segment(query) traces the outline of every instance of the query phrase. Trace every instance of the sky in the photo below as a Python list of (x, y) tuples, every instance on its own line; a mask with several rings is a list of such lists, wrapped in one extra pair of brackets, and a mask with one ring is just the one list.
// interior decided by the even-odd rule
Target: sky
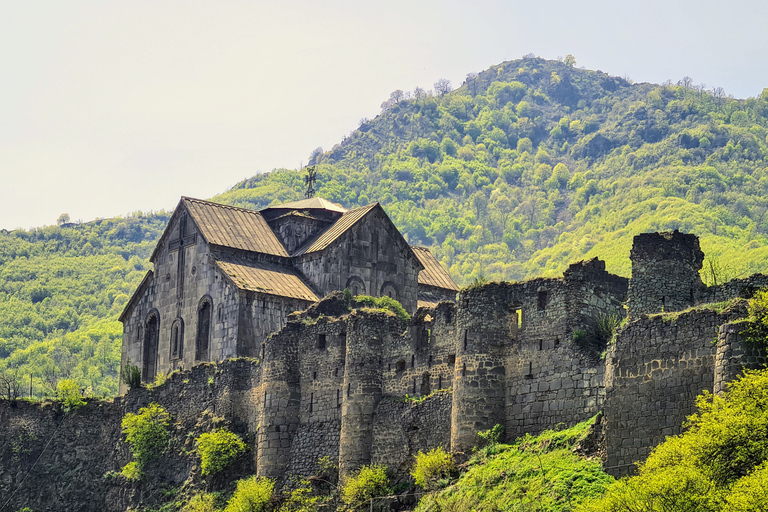
[(248, 177), (277, 168), (299, 168), (315, 147), (329, 149), (357, 127), (361, 118), (374, 118), (392, 90), (430, 89), (442, 77), (459, 87), (467, 74), (531, 53), (549, 60), (574, 54), (578, 65), (643, 82), (677, 81), (686, 75), (707, 88), (720, 87), (739, 99), (757, 95), (768, 85), (768, 68), (764, 65), (768, 41), (768, 2), (736, 0), (730, 2), (666, 0), (627, 1), (615, 0), (466, 1), (431, 0), (375, 2), (367, 1), (125, 1), (0, 1), (0, 229), (31, 228), (55, 223), (63, 212), (75, 222), (173, 208), (181, 195), (208, 199)]

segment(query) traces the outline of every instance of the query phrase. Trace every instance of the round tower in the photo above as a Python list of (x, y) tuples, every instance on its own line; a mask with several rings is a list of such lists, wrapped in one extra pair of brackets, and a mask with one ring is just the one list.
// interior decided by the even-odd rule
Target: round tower
[(273, 478), (282, 478), (288, 466), (293, 438), (298, 427), (301, 397), (298, 361), (298, 340), (295, 332), (288, 333), (284, 328), (280, 337), (271, 337), (267, 340), (262, 363), (263, 401), (261, 424), (258, 430), (257, 475)]
[(451, 451), (455, 453), (467, 453), (477, 444), (479, 431), (491, 429), (497, 424), (505, 426), (505, 367), (504, 363), (505, 347), (511, 339), (509, 329), (517, 329), (517, 311), (509, 309), (503, 284), (492, 283), (481, 287), (460, 292), (456, 329), (456, 357), (453, 384), (453, 401), (451, 421)]
[(339, 456), (339, 471), (341, 479), (361, 466), (371, 464), (371, 452), (373, 440), (373, 420), (374, 412), (382, 396), (383, 378), (382, 364), (383, 340), (390, 329), (392, 321), (398, 321), (389, 317), (384, 313), (362, 313), (358, 311), (349, 321), (347, 337), (341, 418), (341, 426)]
[(704, 288), (699, 273), (704, 260), (704, 254), (700, 248), (698, 237), (692, 234), (685, 234), (675, 230), (674, 232), (646, 233), (635, 236), (630, 256), (632, 264), (632, 277), (629, 284), (628, 297), (629, 318), (666, 311), (679, 311), (695, 305)]

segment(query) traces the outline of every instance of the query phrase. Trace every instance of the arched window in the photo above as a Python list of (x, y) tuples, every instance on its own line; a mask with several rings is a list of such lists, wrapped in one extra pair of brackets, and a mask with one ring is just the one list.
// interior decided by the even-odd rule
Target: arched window
[(197, 322), (196, 351), (196, 360), (201, 361), (205, 361), (209, 360), (209, 350), (212, 304), (210, 296), (206, 296), (201, 299), (198, 307)]
[(396, 286), (393, 282), (388, 281), (383, 284), (381, 288), (380, 295), (382, 297), (389, 297), (395, 300), (399, 300), (399, 295), (398, 290)]
[(157, 311), (153, 309), (148, 315), (145, 324), (143, 346), (143, 354), (142, 377), (145, 382), (152, 382), (155, 378), (157, 370), (158, 342), (159, 342), (159, 315)]
[(182, 318), (177, 318), (173, 323), (171, 329), (170, 347), (171, 355), (170, 353), (171, 359), (182, 359), (183, 357), (184, 324)]
[(366, 295), (366, 289), (364, 281), (360, 277), (356, 276), (350, 276), (344, 288), (349, 289), (353, 296), (362, 295)]

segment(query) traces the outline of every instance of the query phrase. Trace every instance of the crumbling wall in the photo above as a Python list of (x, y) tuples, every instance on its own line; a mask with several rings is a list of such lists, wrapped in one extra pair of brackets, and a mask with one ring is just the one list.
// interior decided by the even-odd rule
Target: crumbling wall
[(412, 468), (415, 454), (421, 451), (425, 452), (441, 446), (445, 451), (450, 451), (450, 442), (452, 397), (450, 391), (443, 391), (431, 395), (420, 401), (406, 401), (402, 398), (394, 397), (386, 397), (381, 400), (376, 410), (373, 427), (373, 443), (371, 457), (371, 463), (387, 465), (399, 478), (406, 477)]
[(698, 237), (692, 234), (685, 234), (675, 230), (674, 232), (646, 233), (635, 236), (630, 255), (632, 263), (632, 278), (630, 282), (628, 298), (629, 318), (636, 318), (640, 315), (683, 310), (699, 302), (704, 286), (699, 275), (704, 259), (704, 254), (700, 248)]
[[(189, 478), (200, 478), (196, 456), (182, 452), (194, 448), (194, 437), (216, 425), (226, 425), (248, 442), (259, 423), (252, 413), (262, 407), (259, 398), (261, 366), (253, 360), (235, 359), (217, 365), (205, 363), (185, 372), (174, 373), (165, 384), (153, 389), (136, 389), (111, 401), (91, 401), (81, 409), (65, 412), (59, 403), (0, 402), (0, 496), (11, 499), (7, 508), (14, 511), (26, 506), (38, 512), (58, 512), (64, 510), (121, 512), (136, 505), (155, 506), (163, 496), (159, 491), (165, 485), (178, 487)], [(121, 422), (126, 413), (134, 412), (153, 402), (159, 403), (173, 418), (172, 445), (162, 458), (151, 462), (145, 469), (147, 476), (140, 485), (134, 485), (118, 476), (109, 476), (108, 472), (117, 472), (132, 459), (122, 435)], [(254, 446), (231, 472), (235, 475), (254, 472)]]
[(727, 390), (727, 385), (741, 375), (744, 370), (752, 370), (764, 368), (768, 365), (768, 345), (749, 341), (740, 333), (746, 326), (747, 322), (743, 320), (721, 325), (719, 330), (715, 364), (714, 393), (719, 394)]
[(714, 343), (721, 324), (745, 314), (744, 304), (738, 304), (723, 313), (708, 309), (699, 309), (679, 314), (662, 314), (642, 317), (629, 324), (616, 336), (615, 343), (609, 347), (606, 358), (606, 392), (605, 407), (607, 457), (606, 470), (617, 477), (632, 472), (635, 462), (644, 460), (652, 448), (664, 440), (666, 436), (679, 434), (685, 418), (695, 411), (695, 399), (704, 390), (712, 390), (714, 386), (716, 347)]

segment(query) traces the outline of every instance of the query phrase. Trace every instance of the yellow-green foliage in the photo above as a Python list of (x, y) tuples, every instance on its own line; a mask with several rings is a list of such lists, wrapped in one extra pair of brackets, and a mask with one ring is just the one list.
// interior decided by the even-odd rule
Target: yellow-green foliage
[(278, 512), (316, 512), (320, 496), (312, 496), (312, 491), (311, 484), (306, 480), (302, 480), (299, 486), (293, 490), (285, 501), (281, 506)]
[(76, 409), (86, 404), (75, 381), (70, 379), (64, 379), (59, 381), (57, 387), (57, 398), (64, 403), (64, 407), (68, 410)]
[(433, 494), (425, 495), (419, 502), (416, 512), (459, 512), (534, 511), (565, 512), (586, 499), (601, 495), (606, 487), (614, 479), (602, 471), (600, 460), (586, 460), (573, 453), (573, 448), (577, 442), (585, 437), (593, 420), (589, 420), (566, 430), (545, 432), (538, 436), (526, 436), (513, 445), (494, 444), (479, 450), (470, 461), (468, 470), (461, 475), (457, 481), (446, 488)]
[(404, 321), (408, 321), (410, 316), (398, 301), (389, 297), (376, 297), (362, 295), (358, 296), (355, 296), (354, 299), (358, 306), (387, 310), (394, 314)]
[(224, 509), (224, 512), (259, 512), (266, 511), (272, 499), (274, 488), (274, 482), (270, 479), (253, 476), (238, 481), (236, 490)]
[(197, 453), (201, 460), (201, 470), (203, 475), (209, 475), (218, 473), (228, 465), (240, 454), (244, 452), (247, 448), (246, 444), (235, 434), (223, 428), (212, 432), (201, 434), (197, 439)]
[(203, 493), (195, 495), (179, 512), (218, 512), (219, 509), (216, 506), (216, 496), (211, 493)]
[(748, 311), (749, 309), (749, 321), (741, 332), (749, 342), (759, 344), (768, 344), (768, 289), (764, 288), (757, 291), (754, 296), (749, 302)]
[(688, 419), (686, 431), (681, 435), (669, 438), (655, 449), (639, 469), (637, 476), (623, 479), (610, 487), (604, 497), (585, 506), (582, 511), (610, 511), (639, 510), (651, 512), (673, 510), (717, 511), (746, 510), (768, 510), (768, 492), (765, 487), (768, 479), (768, 369), (744, 373), (743, 377), (733, 383), (724, 395), (714, 396), (706, 392), (697, 399), (698, 412)]
[(455, 469), (452, 455), (445, 452), (441, 446), (433, 449), (426, 453), (419, 451), (415, 457), (416, 462), (412, 471), (411, 475), (417, 485), (425, 489), (433, 489), (439, 487), (439, 481), (448, 478)]
[(141, 408), (138, 413), (127, 413), (122, 420), (122, 429), (134, 458), (140, 469), (149, 461), (158, 457), (163, 452), (167, 445), (169, 437), (168, 428), (170, 424), (170, 417), (166, 410), (156, 403), (152, 403), (146, 407)]
[(141, 471), (141, 467), (137, 461), (131, 461), (125, 465), (122, 469), (120, 474), (128, 480), (132, 481), (136, 481), (140, 480), (144, 473)]
[(347, 478), (343, 483), (341, 489), (341, 500), (349, 510), (366, 510), (369, 505), (371, 498), (388, 495), (390, 491), (389, 486), (389, 479), (387, 475), (387, 468), (382, 465), (370, 465), (363, 467), (353, 475)]

